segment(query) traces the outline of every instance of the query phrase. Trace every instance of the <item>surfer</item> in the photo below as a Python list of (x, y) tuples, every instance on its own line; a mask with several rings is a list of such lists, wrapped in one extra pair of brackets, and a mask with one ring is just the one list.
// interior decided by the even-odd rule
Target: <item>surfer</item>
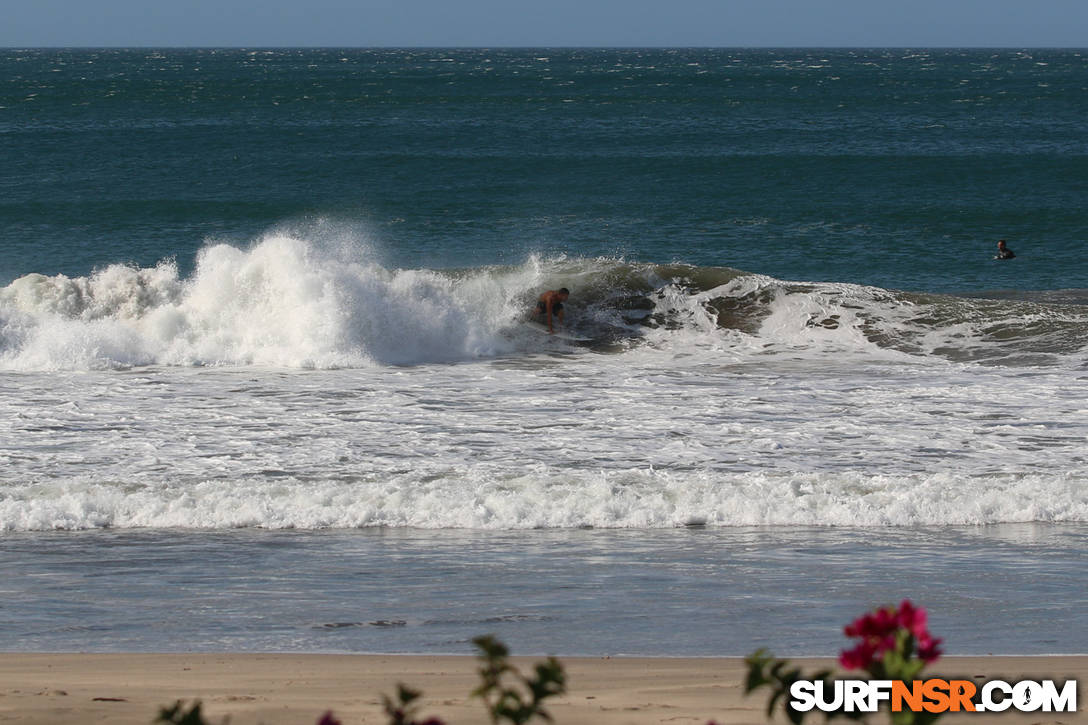
[(569, 290), (565, 287), (558, 290), (548, 290), (540, 295), (533, 314), (541, 316), (546, 320), (548, 333), (554, 333), (553, 322), (553, 316), (557, 318), (561, 327), (564, 319), (564, 302), (569, 298)]
[(1012, 259), (1016, 256), (1014, 252), (1006, 246), (1006, 241), (1003, 239), (997, 242), (998, 254), (993, 258), (1000, 260)]

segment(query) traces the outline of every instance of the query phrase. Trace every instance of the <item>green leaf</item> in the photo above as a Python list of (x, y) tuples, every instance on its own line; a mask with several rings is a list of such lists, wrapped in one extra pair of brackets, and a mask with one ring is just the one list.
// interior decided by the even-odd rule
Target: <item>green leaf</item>
[(176, 725), (210, 725), (203, 717), (201, 712), (202, 704), (200, 701), (196, 701), (188, 712), (184, 712), (183, 703), (179, 699), (172, 708), (162, 707), (158, 718), (153, 722), (169, 723)]
[[(514, 725), (522, 725), (535, 717), (551, 722), (551, 716), (540, 704), (548, 698), (566, 692), (566, 677), (560, 662), (553, 657), (534, 665), (533, 677), (526, 677), (506, 661), (509, 651), (504, 644), (491, 636), (483, 636), (472, 640), (481, 651), (482, 665), (478, 671), (482, 682), (471, 694), (483, 700), (492, 722), (496, 725), (501, 721), (508, 721)], [(515, 685), (504, 685), (503, 680), (507, 675), (516, 681)]]

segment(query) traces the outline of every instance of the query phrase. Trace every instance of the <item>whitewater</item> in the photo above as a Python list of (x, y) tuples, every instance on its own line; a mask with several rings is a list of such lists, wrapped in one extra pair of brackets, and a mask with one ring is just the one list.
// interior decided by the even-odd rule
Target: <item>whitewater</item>
[[(744, 655), (764, 645), (784, 654), (834, 654), (843, 646), (842, 625), (870, 607), (909, 598), (925, 606), (951, 654), (1088, 652), (1088, 465), (1088, 259), (1084, 255), (1088, 58), (1082, 50), (712, 49), (6, 49), (0, 62), (0, 372), (0, 651), (336, 651), (470, 653), (472, 636), (492, 631), (522, 654)], [(585, 343), (554, 339), (523, 324), (540, 292), (568, 286), (567, 327)], [(996, 240), (1006, 239), (1016, 259), (994, 261)]]
[[(27, 274), (0, 290), (0, 532), (109, 528), (329, 528), (532, 529), (805, 526), (873, 527), (1088, 521), (1085, 309), (1073, 289), (1060, 298), (1002, 299), (909, 293), (842, 283), (793, 282), (726, 268), (647, 264), (607, 258), (528, 257), (522, 264), (458, 269), (387, 269), (364, 247), (270, 232), (247, 247), (211, 243), (199, 254), (192, 274), (182, 277), (171, 259), (146, 268), (113, 263), (86, 277)], [(523, 324), (538, 292), (561, 285), (572, 289), (567, 324), (590, 343), (570, 343), (540, 334)]]

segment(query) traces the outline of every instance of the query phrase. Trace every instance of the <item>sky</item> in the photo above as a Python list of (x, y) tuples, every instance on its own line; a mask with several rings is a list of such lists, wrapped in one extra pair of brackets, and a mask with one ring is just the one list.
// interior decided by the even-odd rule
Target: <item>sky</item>
[(249, 47), (318, 46), (355, 47), (567, 47), (571, 46), (858, 47), (1088, 47), (1088, 0), (753, 0), (149, 0), (0, 0), (0, 47), (168, 47), (183, 46)]

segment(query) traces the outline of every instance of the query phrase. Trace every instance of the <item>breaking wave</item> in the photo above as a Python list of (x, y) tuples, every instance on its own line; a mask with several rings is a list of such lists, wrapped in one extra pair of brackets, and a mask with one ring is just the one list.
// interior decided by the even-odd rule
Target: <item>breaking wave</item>
[(870, 527), (936, 525), (977, 525), (1004, 522), (1082, 522), (1088, 520), (1088, 505), (1082, 493), (1084, 478), (1012, 475), (979, 478), (947, 472), (913, 476), (799, 473), (790, 475), (754, 472), (726, 476), (705, 472), (683, 474), (640, 470), (577, 473), (539, 468), (519, 473), (467, 469), (455, 475), (405, 475), (371, 481), (309, 481), (276, 479), (123, 485), (84, 480), (9, 486), (0, 500), (0, 532), (110, 528), (341, 528), (396, 527), (493, 529), (584, 528), (670, 528), (680, 526), (828, 525)]
[(86, 277), (26, 275), (0, 290), (0, 368), (11, 370), (97, 369), (151, 365), (253, 365), (302, 368), (333, 368), (449, 362), (541, 351), (544, 340), (521, 325), (539, 290), (563, 285), (573, 289), (567, 319), (573, 331), (590, 339), (589, 351), (616, 352), (644, 342), (663, 347), (724, 346), (739, 354), (873, 354), (1010, 365), (1082, 364), (1088, 343), (1088, 293), (1076, 290), (990, 299), (908, 293), (849, 284), (790, 282), (728, 268), (633, 263), (615, 259), (531, 259), (520, 265), (451, 270), (386, 269), (359, 251), (331, 251), (290, 235), (270, 235), (246, 250), (219, 243), (200, 252), (192, 276), (183, 279), (172, 260), (144, 269), (114, 263)]

